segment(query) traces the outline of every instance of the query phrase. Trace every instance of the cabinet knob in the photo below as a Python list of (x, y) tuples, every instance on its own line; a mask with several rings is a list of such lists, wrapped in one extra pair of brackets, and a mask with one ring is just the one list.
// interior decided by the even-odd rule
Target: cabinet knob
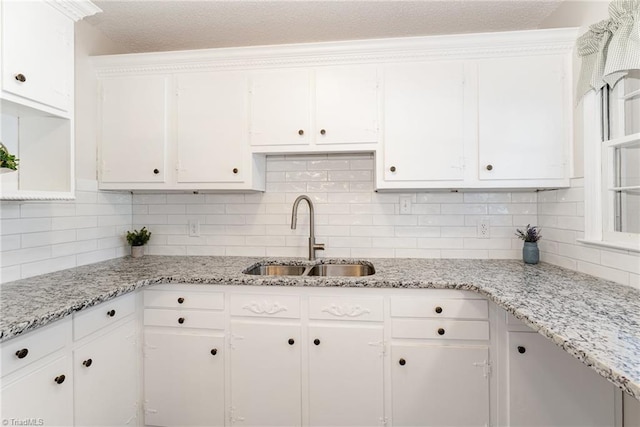
[(288, 344), (290, 345), (294, 345), (295, 341), (295, 340), (291, 338), (288, 340)]
[(494, 167), (490, 164), (489, 164), (486, 166), (486, 170), (491, 171), (493, 168)]
[(304, 130), (300, 129), (298, 132), (298, 134), (302, 136), (303, 134), (304, 136)]
[(518, 346), (517, 349), (520, 354), (524, 354), (526, 352), (526, 348), (523, 346)]
[(158, 170), (157, 168), (153, 170), (154, 175), (155, 174), (159, 174), (159, 168)]
[(443, 335), (445, 334), (445, 330), (443, 328), (439, 328), (437, 331), (437, 332), (439, 335)]
[(23, 349), (16, 351), (15, 355), (16, 355), (17, 358), (21, 359), (25, 358), (28, 354), (28, 350), (27, 348), (23, 348)]
[(238, 168), (233, 168), (233, 170), (232, 170), (234, 174), (237, 174), (239, 172)]
[(389, 170), (392, 172), (395, 172), (396, 171), (396, 167), (395, 166), (391, 166)]
[(185, 318), (184, 317), (180, 317), (178, 320), (179, 325), (180, 324), (183, 324), (185, 320)]
[(183, 297), (179, 297), (177, 300), (177, 301), (179, 304), (183, 304), (184, 303), (184, 299)]
[(399, 363), (402, 367), (403, 366), (406, 364), (406, 360), (404, 358), (400, 358), (402, 359), (399, 359)]
[(325, 129), (321, 129), (320, 132), (321, 135), (325, 135), (326, 134), (326, 130)]
[(26, 82), (26, 76), (20, 73), (19, 73), (14, 76), (16, 80), (23, 83)]
[(215, 356), (217, 354), (218, 350), (214, 348), (215, 349), (211, 349), (210, 354), (211, 352), (211, 355)]
[(441, 314), (443, 311), (442, 307), (438, 306), (435, 308), (435, 312), (438, 314)]
[(107, 312), (107, 316), (110, 317), (114, 317), (116, 313), (117, 312), (113, 309), (108, 311)]
[(316, 346), (320, 344), (320, 340), (316, 338), (313, 342)]
[(90, 367), (92, 364), (92, 359), (88, 358), (90, 359), (84, 360), (82, 364), (86, 367)]
[(62, 375), (57, 376), (54, 380), (57, 384), (62, 384), (65, 380), (66, 378), (64, 374)]

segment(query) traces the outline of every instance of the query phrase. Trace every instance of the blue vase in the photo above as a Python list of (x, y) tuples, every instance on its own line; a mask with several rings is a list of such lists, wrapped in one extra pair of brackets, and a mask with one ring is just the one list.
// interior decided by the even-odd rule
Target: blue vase
[(530, 264), (537, 264), (539, 261), (539, 250), (537, 242), (524, 242), (523, 251), (523, 259), (525, 263)]

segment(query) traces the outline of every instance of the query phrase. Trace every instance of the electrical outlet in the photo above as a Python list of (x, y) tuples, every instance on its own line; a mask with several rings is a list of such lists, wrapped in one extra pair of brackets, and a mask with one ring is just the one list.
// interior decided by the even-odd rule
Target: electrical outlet
[(481, 218), (477, 223), (477, 237), (479, 238), (486, 239), (490, 237), (490, 222), (489, 218)]
[(189, 220), (189, 236), (192, 237), (199, 237), (200, 235), (200, 225), (199, 220), (195, 219), (196, 220)]
[(411, 214), (411, 206), (412, 200), (410, 196), (404, 196), (399, 198), (400, 212), (400, 214)]

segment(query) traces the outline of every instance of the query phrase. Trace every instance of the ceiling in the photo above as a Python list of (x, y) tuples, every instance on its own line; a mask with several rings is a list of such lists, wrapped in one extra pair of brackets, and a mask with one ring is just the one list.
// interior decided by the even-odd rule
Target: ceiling
[(175, 50), (364, 39), (534, 29), (561, 5), (562, 0), (500, 0), (496, 1), (474, 0), (373, 1), (369, 0), (281, 1), (266, 0), (258, 1), (230, 0), (223, 1), (161, 0), (94, 0), (104, 12), (87, 18), (88, 22), (100, 30), (128, 53)]

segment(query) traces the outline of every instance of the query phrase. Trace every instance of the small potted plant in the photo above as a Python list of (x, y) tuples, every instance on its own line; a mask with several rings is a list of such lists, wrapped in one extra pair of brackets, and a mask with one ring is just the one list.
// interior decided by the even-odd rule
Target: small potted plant
[(541, 229), (537, 226), (532, 227), (528, 224), (525, 230), (517, 229), (516, 234), (517, 237), (524, 241), (523, 252), (523, 259), (526, 264), (537, 264), (539, 261), (539, 250), (537, 242), (542, 237), (540, 233)]
[(8, 150), (4, 144), (0, 143), (0, 173), (6, 173), (16, 171), (18, 166), (19, 159), (15, 155), (11, 155)]
[(151, 234), (144, 226), (140, 231), (134, 230), (133, 232), (127, 231), (126, 239), (131, 246), (131, 255), (135, 258), (142, 257), (144, 253), (143, 246), (149, 241)]

